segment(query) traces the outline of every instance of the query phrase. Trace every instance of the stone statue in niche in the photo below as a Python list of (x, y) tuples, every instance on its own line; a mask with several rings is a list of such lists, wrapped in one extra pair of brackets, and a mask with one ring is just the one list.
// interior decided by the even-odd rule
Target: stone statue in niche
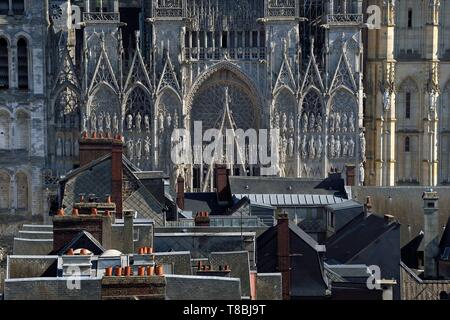
[(361, 158), (362, 162), (365, 162), (366, 160), (366, 142), (365, 135), (363, 131), (361, 131), (359, 135), (360, 145), (361, 154)]
[(127, 128), (128, 130), (132, 130), (133, 122), (132, 124), (133, 120), (133, 116), (130, 114), (128, 114), (127, 117)]
[(166, 121), (167, 129), (170, 129), (172, 125), (172, 118), (170, 112), (167, 113)]
[(106, 113), (105, 120), (105, 126), (106, 130), (108, 133), (111, 132), (111, 117), (109, 113)]
[(287, 131), (287, 117), (286, 113), (283, 113), (282, 116), (282, 127), (281, 125), (282, 131), (283, 133)]
[(82, 132), (87, 132), (88, 119), (86, 114), (83, 114), (82, 119)]
[(97, 120), (95, 112), (94, 112), (91, 114), (90, 121), (91, 132), (96, 132), (97, 130)]
[(144, 117), (144, 122), (145, 130), (148, 131), (150, 130), (150, 120), (148, 115), (146, 114)]
[(349, 122), (349, 130), (347, 131), (351, 132), (355, 132), (355, 119), (354, 112), (351, 112), (348, 122)]
[(145, 138), (144, 145), (144, 151), (146, 156), (149, 156), (150, 155), (151, 143), (150, 139), (148, 136)]
[(113, 128), (113, 132), (117, 134), (119, 131), (119, 123), (118, 118), (116, 113), (114, 113), (113, 118), (112, 124)]
[(390, 108), (390, 92), (388, 88), (385, 88), (383, 92), (383, 107), (385, 111), (388, 111)]
[(350, 138), (349, 142), (348, 143), (348, 156), (350, 157), (354, 157), (355, 142), (354, 142), (353, 138)]
[(309, 132), (311, 132), (311, 133), (315, 131), (315, 114), (312, 112), (311, 111), (309, 118)]
[(127, 149), (128, 157), (131, 159), (133, 159), (134, 153), (134, 147), (132, 139), (131, 141), (130, 139), (127, 143)]
[(304, 112), (302, 116), (302, 129), (303, 133), (306, 133), (308, 130), (308, 116), (306, 112)]
[(348, 119), (346, 113), (343, 113), (342, 118), (342, 132), (347, 132), (347, 128), (348, 130), (347, 125)]
[(316, 155), (315, 154), (315, 146), (314, 137), (312, 136), (310, 137), (309, 146), (309, 157), (310, 159), (314, 159)]
[(98, 117), (98, 130), (99, 132), (103, 132), (103, 126), (104, 114), (102, 113), (100, 113)]
[(289, 128), (292, 132), (293, 131), (295, 126), (294, 125), (294, 116), (291, 114), (289, 118)]
[(159, 115), (159, 130), (162, 131), (164, 130), (164, 113), (162, 110)]
[(363, 163), (360, 163), (359, 166), (359, 181), (361, 186), (364, 185), (365, 177), (365, 172)]
[(335, 143), (335, 157), (340, 158), (341, 156), (341, 143), (340, 136), (337, 136)]
[(318, 133), (321, 133), (322, 131), (322, 123), (323, 121), (321, 113), (319, 113), (317, 114), (316, 123), (316, 129)]
[(343, 157), (347, 157), (348, 155), (348, 145), (349, 147), (348, 140), (344, 137), (343, 136), (342, 146), (343, 144), (342, 151), (343, 149), (342, 154)]
[(330, 136), (329, 147), (329, 156), (330, 158), (334, 158), (335, 156), (335, 140), (334, 135), (332, 135)]
[(321, 136), (318, 137), (317, 146), (317, 150), (316, 155), (319, 160), (322, 158), (323, 149), (323, 145), (322, 138)]
[(335, 132), (340, 132), (341, 126), (341, 118), (340, 113), (336, 113), (335, 116)]
[(138, 139), (138, 142), (137, 140), (135, 148), (136, 158), (139, 160), (141, 158), (142, 152), (142, 143), (141, 139)]
[(135, 126), (137, 130), (137, 132), (141, 132), (142, 117), (139, 111), (136, 116), (135, 122)]
[(306, 159), (308, 154), (307, 149), (307, 143), (306, 136), (304, 135), (302, 140), (302, 144), (301, 149), (302, 159)]
[(292, 157), (294, 153), (294, 140), (292, 136), (288, 139), (288, 153), (290, 157)]
[(278, 111), (275, 111), (273, 121), (273, 128), (274, 128), (278, 129), (279, 127), (280, 120), (279, 113)]
[(334, 133), (335, 123), (335, 118), (334, 113), (330, 113), (329, 116), (329, 129), (331, 133)]

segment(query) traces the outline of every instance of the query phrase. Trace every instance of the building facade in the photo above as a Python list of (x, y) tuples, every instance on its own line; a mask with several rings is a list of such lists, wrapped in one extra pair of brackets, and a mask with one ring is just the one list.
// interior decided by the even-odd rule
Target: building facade
[[(177, 142), (172, 136), (174, 129), (179, 128), (194, 132), (196, 121), (202, 121), (203, 129), (279, 129), (274, 139), (278, 142), (277, 175), (310, 178), (322, 178), (335, 169), (344, 173), (348, 184), (384, 186), (412, 184), (425, 185), (446, 184), (449, 179), (448, 97), (448, 17), (450, 6), (444, 1), (434, 1), (328, 0), (265, 0), (228, 1), (186, 0), (122, 1), (114, 0), (50, 0), (44, 2), (0, 0), (0, 74), (1, 88), (0, 113), (1, 191), (0, 207), (7, 212), (19, 209), (35, 213), (46, 211), (48, 194), (54, 194), (57, 177), (78, 166), (78, 140), (81, 135), (123, 135), (128, 158), (142, 170), (164, 170), (173, 180), (181, 174), (185, 178), (187, 191), (214, 189), (213, 163), (226, 162), (232, 175), (260, 175), (264, 163), (250, 161), (251, 143), (238, 144), (235, 151), (244, 163), (216, 156), (212, 162), (203, 162), (201, 150), (192, 150), (193, 156), (198, 155), (201, 164), (184, 163), (175, 165), (171, 159), (171, 151)], [(381, 29), (367, 29), (370, 5), (377, 5), (381, 10)]]
[(9, 0), (0, 2), (0, 209), (0, 213), (30, 214), (42, 214), (44, 203), (42, 170), (45, 166), (46, 150), (46, 132), (45, 128), (46, 118), (45, 113), (47, 105), (45, 96), (47, 83), (45, 77), (45, 44), (48, 22), (47, 7), (41, 2), (26, 0)]
[(410, 185), (426, 185), (431, 186), (448, 184), (449, 178), (449, 112), (448, 108), (450, 71), (449, 58), (449, 28), (450, 2), (437, 0), (416, 2), (418, 1), (372, 1), (382, 8), (382, 25), (380, 31), (368, 31), (367, 46), (367, 65), (365, 75), (365, 88), (367, 96), (365, 107), (365, 125), (367, 133), (367, 143), (369, 147), (367, 152), (366, 179), (367, 184), (379, 186)]
[[(355, 184), (364, 183), (364, 169), (360, 165), (364, 160), (365, 141), (363, 129), (362, 40), (362, 1), (337, 2), (261, 1), (181, 1), (145, 1), (142, 6), (134, 2), (123, 4), (116, 1), (86, 1), (79, 3), (82, 13), (82, 29), (67, 28), (54, 22), (49, 36), (50, 80), (48, 119), (49, 164), (58, 174), (76, 166), (78, 136), (84, 132), (90, 135), (120, 134), (124, 136), (128, 157), (142, 170), (162, 170), (171, 175), (173, 182), (180, 173), (186, 178), (187, 190), (211, 190), (214, 186), (212, 166), (224, 160), (219, 155), (210, 163), (201, 162), (202, 152), (192, 149), (194, 156), (199, 153), (200, 163), (173, 164), (170, 153), (175, 142), (171, 132), (179, 127), (194, 132), (194, 123), (201, 120), (203, 129), (280, 129), (276, 138), (279, 143), (279, 158), (276, 164), (278, 175), (311, 178), (325, 177), (333, 167), (341, 171), (351, 170)], [(251, 144), (244, 143), (235, 149), (242, 161), (226, 161), (233, 175), (259, 175), (262, 164), (258, 161), (250, 162)], [(54, 21), (61, 20), (61, 11), (56, 10)], [(325, 28), (312, 24), (311, 20), (324, 24)], [(60, 6), (62, 2), (57, 0), (53, 5)]]

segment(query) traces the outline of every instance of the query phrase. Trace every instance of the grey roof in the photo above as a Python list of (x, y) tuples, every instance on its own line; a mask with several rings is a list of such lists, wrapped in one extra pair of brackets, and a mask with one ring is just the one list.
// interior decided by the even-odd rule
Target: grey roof
[(164, 172), (160, 171), (136, 171), (135, 174), (139, 179), (165, 179), (170, 178)]
[(246, 197), (250, 199), (251, 203), (265, 204), (272, 206), (328, 206), (326, 205), (341, 203), (348, 200), (336, 196), (320, 194), (235, 194), (234, 196), (239, 199)]
[(348, 200), (337, 203), (328, 205), (327, 208), (328, 209), (332, 211), (335, 211), (344, 210), (356, 208), (360, 209), (364, 207), (360, 202), (353, 200)]
[(292, 221), (289, 221), (289, 227), (291, 231), (305, 242), (312, 248), (316, 251), (319, 252), (325, 252), (326, 250), (324, 245), (320, 245), (309, 235)]
[(231, 206), (229, 205), (222, 205), (218, 203), (217, 194), (214, 192), (199, 192), (195, 193), (185, 193), (184, 206), (184, 210), (189, 211), (193, 211), (194, 215), (198, 212), (205, 211), (210, 212), (211, 215), (222, 215), (227, 213), (227, 209)]
[(278, 193), (286, 193), (291, 194), (306, 193), (333, 194), (335, 191), (319, 189), (315, 189), (322, 181), (322, 180), (281, 177), (250, 177), (230, 176), (229, 178), (231, 190), (232, 193), (259, 193), (263, 194)]

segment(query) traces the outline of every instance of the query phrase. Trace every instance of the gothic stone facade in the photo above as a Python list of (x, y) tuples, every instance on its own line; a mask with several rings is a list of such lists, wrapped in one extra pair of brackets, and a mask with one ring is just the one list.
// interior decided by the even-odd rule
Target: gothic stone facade
[[(47, 195), (43, 192), (56, 192), (54, 182), (57, 177), (78, 166), (78, 141), (83, 133), (90, 135), (123, 135), (126, 145), (126, 152), (131, 161), (143, 170), (163, 170), (174, 179), (180, 174), (184, 176), (187, 190), (211, 190), (214, 184), (210, 169), (212, 163), (173, 165), (170, 154), (174, 141), (171, 136), (174, 128), (184, 128), (193, 131), (194, 121), (202, 121), (204, 130), (219, 127), (226, 115), (229, 127), (245, 129), (279, 129), (279, 160), (276, 164), (279, 175), (307, 178), (324, 178), (332, 168), (350, 174), (352, 184), (363, 184), (365, 179), (366, 142), (363, 124), (363, 13), (363, 0), (327, 1), (268, 0), (168, 0), (138, 1), (99, 0), (71, 1), (64, 0), (34, 1), (7, 0), (0, 3), (0, 80), (5, 79), (3, 70), (7, 70), (8, 79), (0, 105), (0, 149), (8, 157), (1, 157), (0, 185), (1, 191), (0, 207), (8, 210), (23, 209), (33, 213), (46, 212)], [(233, 175), (260, 175), (260, 165), (227, 163)], [(82, 21), (68, 19), (70, 11)]]
[[(62, 172), (76, 165), (77, 140), (82, 132), (101, 134), (123, 134), (126, 144), (128, 157), (142, 170), (163, 170), (174, 178), (180, 174), (185, 176), (188, 190), (213, 189), (213, 176), (208, 174), (211, 163), (174, 165), (171, 160), (172, 134), (174, 128), (193, 130), (195, 121), (202, 121), (203, 129), (219, 128), (225, 112), (225, 99), (229, 101), (229, 127), (248, 129), (279, 128), (280, 155), (277, 165), (279, 175), (309, 178), (324, 178), (333, 167), (341, 171), (353, 170), (355, 184), (363, 183), (365, 139), (362, 124), (362, 72), (361, 0), (344, 7), (330, 3), (323, 7), (327, 13), (323, 18), (327, 28), (318, 44), (311, 39), (306, 47), (301, 40), (301, 7), (299, 1), (180, 1), (147, 1), (134, 18), (140, 20), (139, 32), (132, 33), (122, 22), (122, 5), (115, 1), (102, 1), (103, 9), (94, 1), (84, 1), (83, 6), (83, 30), (78, 33), (61, 27), (53, 29), (51, 48), (52, 64), (51, 91), (49, 95), (48, 124), (49, 159), (55, 171)], [(233, 175), (259, 175), (259, 165), (239, 165), (228, 163)]]
[(437, 0), (423, 1), (405, 0), (391, 1), (368, 1), (380, 6), (382, 10), (381, 30), (377, 32), (368, 32), (367, 47), (367, 63), (365, 74), (365, 90), (367, 95), (365, 113), (365, 123), (368, 149), (366, 168), (366, 184), (381, 186), (408, 185), (447, 185), (450, 180), (449, 126), (450, 60), (450, 26), (450, 2)]
[(24, 0), (20, 1), (0, 1), (0, 213), (12, 213), (21, 215), (42, 214), (44, 209), (42, 177), (42, 170), (45, 166), (46, 147), (46, 136), (45, 125), (46, 121), (45, 74), (45, 61), (44, 57), (47, 26), (47, 7), (40, 1)]

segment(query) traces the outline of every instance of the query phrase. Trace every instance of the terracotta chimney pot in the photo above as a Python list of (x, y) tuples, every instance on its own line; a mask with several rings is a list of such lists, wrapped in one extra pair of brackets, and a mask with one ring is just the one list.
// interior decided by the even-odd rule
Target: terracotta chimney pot
[(112, 267), (107, 267), (106, 269), (105, 267), (105, 272), (104, 276), (110, 277), (111, 275), (112, 277)]
[(147, 270), (147, 276), (153, 276), (155, 271), (155, 267), (153, 266), (148, 266), (146, 272)]
[(115, 276), (122, 276), (122, 267), (116, 267), (115, 270)]

